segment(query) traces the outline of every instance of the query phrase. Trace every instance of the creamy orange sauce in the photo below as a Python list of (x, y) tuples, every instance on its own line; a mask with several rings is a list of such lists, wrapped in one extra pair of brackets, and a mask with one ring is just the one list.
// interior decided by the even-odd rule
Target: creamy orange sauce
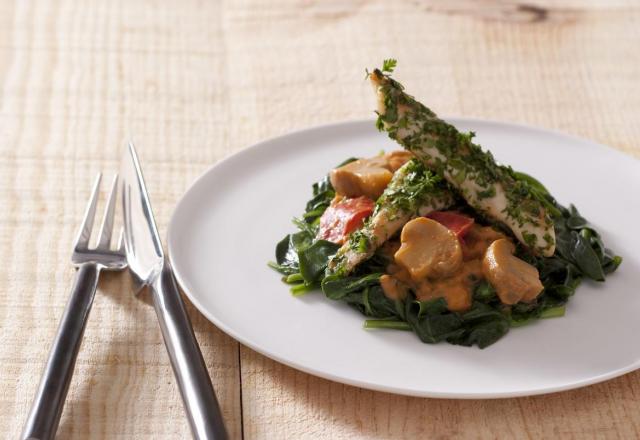
[(457, 273), (450, 277), (441, 279), (433, 280), (426, 279), (419, 284), (416, 293), (417, 300), (423, 301), (443, 297), (447, 300), (448, 308), (453, 311), (464, 311), (470, 308), (472, 303), (472, 295), (474, 286), (482, 279), (482, 274), (481, 261), (477, 259), (464, 262), (462, 267)]
[(396, 300), (402, 300), (407, 296), (409, 288), (406, 284), (399, 280), (399, 279), (386, 274), (381, 276), (380, 281), (381, 286), (385, 294), (389, 299)]
[[(416, 282), (405, 268), (394, 263), (390, 264), (387, 268), (388, 275), (382, 276), (397, 280), (405, 289), (412, 288), (418, 300), (425, 301), (443, 297), (447, 300), (448, 308), (453, 311), (464, 311), (471, 307), (473, 288), (482, 278), (482, 272), (481, 259), (464, 261), (459, 271), (450, 277), (435, 279), (425, 278)], [(385, 295), (391, 299), (398, 299), (397, 285), (392, 285), (391, 280), (385, 280), (384, 284), (380, 281)]]
[(462, 241), (462, 246), (464, 259), (467, 260), (478, 259), (483, 257), (486, 250), (494, 241), (503, 238), (507, 238), (504, 234), (489, 226), (483, 226), (476, 224), (474, 224), (465, 235)]
[(463, 261), (454, 273), (444, 276), (427, 276), (417, 279), (401, 264), (392, 259), (400, 247), (400, 243), (393, 241), (388, 242), (381, 250), (390, 261), (394, 261), (387, 266), (387, 274), (381, 280), (381, 285), (386, 296), (392, 299), (404, 298), (410, 288), (414, 291), (418, 300), (425, 301), (442, 297), (446, 299), (448, 308), (453, 311), (462, 312), (467, 310), (471, 307), (474, 286), (484, 278), (482, 260), (487, 249), (494, 241), (506, 237), (501, 233), (490, 227), (474, 224), (460, 243), (462, 249)]

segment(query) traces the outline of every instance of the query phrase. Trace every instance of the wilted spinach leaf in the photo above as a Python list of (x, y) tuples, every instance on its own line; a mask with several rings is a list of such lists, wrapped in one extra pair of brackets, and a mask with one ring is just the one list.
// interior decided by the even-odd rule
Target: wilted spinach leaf
[(464, 332), (463, 325), (463, 321), (459, 314), (451, 312), (447, 309), (447, 304), (445, 298), (440, 298), (425, 302), (406, 300), (405, 314), (406, 320), (420, 339), (422, 341), (426, 343), (435, 343), (450, 339), (454, 339), (461, 338)]
[(573, 252), (573, 257), (578, 267), (585, 275), (594, 280), (599, 281), (604, 281), (605, 277), (601, 262), (588, 239), (583, 236), (583, 234), (575, 234), (575, 232), (571, 235), (575, 235), (575, 242)]
[(283, 274), (290, 275), (299, 272), (299, 258), (298, 254), (301, 250), (310, 245), (311, 241), (307, 233), (303, 232), (297, 232), (299, 233), (289, 234), (282, 239), (276, 246), (276, 250), (275, 254), (277, 262), (269, 264), (271, 267)]
[(343, 277), (339, 275), (330, 275), (325, 277), (322, 282), (322, 290), (327, 297), (334, 300), (341, 299), (349, 293), (361, 291), (368, 287), (379, 284), (379, 279), (382, 274), (378, 273), (374, 273), (361, 277), (347, 276), (349, 277)]
[(335, 253), (340, 246), (336, 244), (325, 240), (317, 240), (312, 244), (299, 251), (298, 255), (299, 261), (299, 270), (302, 276), (307, 283), (312, 283), (320, 280), (326, 268), (329, 257)]
[(510, 327), (510, 323), (507, 317), (502, 313), (489, 305), (478, 302), (474, 302), (471, 309), (462, 315), (464, 326), (464, 332), (460, 338), (456, 340), (450, 340), (449, 342), (461, 345), (470, 346), (475, 344), (480, 348), (484, 348), (494, 343), (507, 333)]

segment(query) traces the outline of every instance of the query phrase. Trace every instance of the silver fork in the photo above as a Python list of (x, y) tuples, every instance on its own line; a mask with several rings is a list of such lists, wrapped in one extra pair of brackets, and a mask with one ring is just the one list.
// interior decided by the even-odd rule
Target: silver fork
[(98, 174), (72, 254), (72, 262), (78, 269), (70, 298), (64, 312), (43, 373), (40, 384), (22, 434), (22, 439), (52, 439), (55, 435), (63, 408), (88, 317), (95, 296), (100, 270), (123, 270), (126, 266), (126, 257), (124, 253), (122, 232), (116, 250), (111, 249), (111, 242), (116, 204), (118, 175), (114, 178), (100, 230), (97, 247), (90, 247), (90, 240), (93, 227), (101, 179), (101, 174)]

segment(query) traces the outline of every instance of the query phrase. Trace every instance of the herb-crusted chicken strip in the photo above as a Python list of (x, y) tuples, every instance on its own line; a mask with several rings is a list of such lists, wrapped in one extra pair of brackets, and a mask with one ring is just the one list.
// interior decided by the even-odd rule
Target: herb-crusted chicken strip
[(450, 206), (456, 201), (446, 182), (429, 170), (419, 160), (413, 159), (405, 164), (395, 172), (391, 181), (378, 200), (373, 214), (361, 229), (351, 234), (348, 240), (329, 261), (328, 272), (334, 274), (347, 275), (360, 263), (371, 257), (380, 246), (399, 230), (412, 218), (419, 215), (425, 215), (433, 211), (444, 209)]
[[(404, 92), (402, 85), (382, 71), (377, 69), (368, 75), (376, 90), (378, 101), (378, 129), (387, 131), (388, 135), (414, 154), (427, 166), (443, 176), (461, 195), (469, 205), (489, 218), (504, 224), (509, 227), (519, 241), (538, 254), (552, 256), (555, 249), (555, 235), (553, 223), (545, 209), (545, 201), (535, 195), (527, 183), (517, 179), (510, 168), (496, 164), (491, 154), (472, 142), (473, 133), (461, 133), (453, 126), (438, 118), (434, 112)], [(393, 66), (382, 69), (390, 72)]]

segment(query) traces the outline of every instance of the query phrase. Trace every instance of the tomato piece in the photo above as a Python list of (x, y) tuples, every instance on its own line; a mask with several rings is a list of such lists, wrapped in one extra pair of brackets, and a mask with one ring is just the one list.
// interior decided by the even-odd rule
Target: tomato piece
[(461, 240), (474, 223), (474, 219), (465, 215), (452, 211), (435, 211), (428, 214), (426, 217), (430, 218), (440, 223), (455, 233), (458, 238)]
[(321, 216), (318, 234), (317, 238), (327, 240), (339, 244), (344, 243), (349, 234), (361, 227), (365, 219), (372, 214), (376, 203), (371, 199), (365, 196), (355, 198), (345, 198), (330, 205)]

